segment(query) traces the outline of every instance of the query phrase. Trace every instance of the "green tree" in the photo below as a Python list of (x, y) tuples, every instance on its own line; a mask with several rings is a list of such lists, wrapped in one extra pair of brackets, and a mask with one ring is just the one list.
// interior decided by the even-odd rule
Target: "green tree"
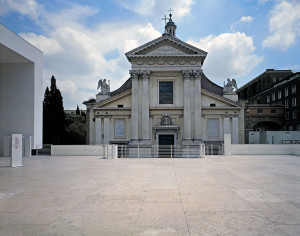
[(79, 106), (77, 104), (76, 114), (79, 115), (80, 115), (80, 113)]
[(46, 144), (50, 143), (50, 139), (51, 140), (49, 135), (50, 131), (50, 123), (51, 125), (50, 118), (51, 120), (49, 113), (50, 115), (50, 107), (51, 101), (49, 88), (47, 86), (44, 94), (43, 109), (43, 142)]
[(56, 79), (52, 75), (51, 80), (50, 91), (47, 86), (44, 97), (43, 110), (44, 117), (43, 119), (44, 143), (58, 144), (62, 144), (65, 133), (65, 117), (63, 105), (63, 99), (60, 91), (56, 85)]

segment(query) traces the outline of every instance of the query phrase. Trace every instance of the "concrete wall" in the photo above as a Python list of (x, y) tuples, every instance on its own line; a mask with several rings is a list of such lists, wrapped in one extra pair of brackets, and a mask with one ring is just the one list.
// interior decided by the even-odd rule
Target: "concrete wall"
[(93, 156), (108, 157), (106, 156), (117, 158), (117, 145), (52, 145), (51, 148), (51, 156)]
[(231, 136), (230, 134), (226, 134), (225, 136), (224, 134), (224, 155), (296, 155), (300, 156), (300, 144), (231, 144), (230, 139), (231, 141)]
[(288, 144), (231, 144), (231, 154), (234, 155), (283, 155), (292, 154), (292, 146), (296, 145), (297, 144), (292, 145)]
[(291, 152), (292, 150), (291, 154), (294, 155), (300, 156), (300, 145), (294, 145), (290, 144), (291, 148)]
[(0, 24), (0, 157), (3, 153), (3, 136), (10, 135), (13, 133), (20, 133), (24, 136), (32, 136), (32, 148), (42, 145), (42, 113), (43, 91), (42, 62), (42, 52), (17, 35)]
[(99, 145), (52, 145), (51, 148), (51, 155), (54, 156), (103, 156), (103, 147), (105, 146)]

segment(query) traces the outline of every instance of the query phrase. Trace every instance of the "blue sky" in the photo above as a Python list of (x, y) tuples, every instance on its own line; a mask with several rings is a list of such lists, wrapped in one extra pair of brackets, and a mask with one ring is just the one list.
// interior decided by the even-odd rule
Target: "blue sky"
[(208, 52), (203, 68), (204, 73), (213, 81), (221, 86), (227, 78), (236, 78), (239, 87), (263, 72), (268, 68), (300, 70), (300, 0), (149, 0), (4, 0), (0, 0), (0, 22), (44, 52), (44, 87), (48, 86), (52, 75), (56, 76), (58, 88), (62, 91), (65, 109), (76, 108), (77, 104), (84, 109), (83, 101), (95, 96), (97, 83), (100, 78), (110, 79), (112, 90), (116, 89), (129, 78), (130, 63), (126, 59), (124, 53), (160, 36), (164, 29), (164, 23), (161, 19), (170, 7), (174, 10), (172, 17), (177, 26), (177, 37)]

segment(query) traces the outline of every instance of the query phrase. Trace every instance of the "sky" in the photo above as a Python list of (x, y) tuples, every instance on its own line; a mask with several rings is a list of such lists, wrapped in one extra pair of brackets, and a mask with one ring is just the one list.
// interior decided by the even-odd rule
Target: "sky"
[(120, 87), (129, 77), (130, 64), (126, 58), (125, 53), (154, 39), (160, 37), (164, 30), (164, 15), (168, 15), (168, 9), (172, 8), (172, 18), (177, 26), (176, 37), (209, 53), (203, 65), (203, 71), (208, 78), (217, 84), (222, 85), (227, 78), (236, 78), (238, 88), (268, 69), (290, 69), (295, 72), (300, 71), (300, 0), (126, 0), (0, 0), (0, 22), (8, 28), (22, 37), (43, 52), (43, 73), (44, 89), (50, 85), (51, 76), (54, 75), (57, 81), (57, 86), (63, 95), (64, 109), (75, 109), (78, 104), (81, 109), (86, 109), (82, 102), (97, 95), (97, 84), (99, 79), (110, 79), (111, 91)]

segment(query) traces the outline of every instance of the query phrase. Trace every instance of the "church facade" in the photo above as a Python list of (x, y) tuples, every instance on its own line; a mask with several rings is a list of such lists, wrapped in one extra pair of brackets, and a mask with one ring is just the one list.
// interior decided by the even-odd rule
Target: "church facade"
[(88, 144), (127, 144), (132, 147), (138, 146), (149, 147), (156, 145), (171, 145), (184, 147), (203, 143), (223, 143), (225, 133), (230, 133), (232, 138), (232, 143), (244, 143), (244, 103), (238, 101), (237, 94), (230, 92), (223, 95), (223, 88), (210, 81), (202, 71), (202, 66), (208, 53), (176, 38), (176, 26), (170, 17), (165, 27), (165, 31), (162, 36), (126, 53), (126, 57), (131, 64), (130, 77), (120, 88), (112, 92), (102, 91), (96, 95), (96, 99), (84, 102), (87, 107), (87, 124), (88, 128), (87, 137)]

